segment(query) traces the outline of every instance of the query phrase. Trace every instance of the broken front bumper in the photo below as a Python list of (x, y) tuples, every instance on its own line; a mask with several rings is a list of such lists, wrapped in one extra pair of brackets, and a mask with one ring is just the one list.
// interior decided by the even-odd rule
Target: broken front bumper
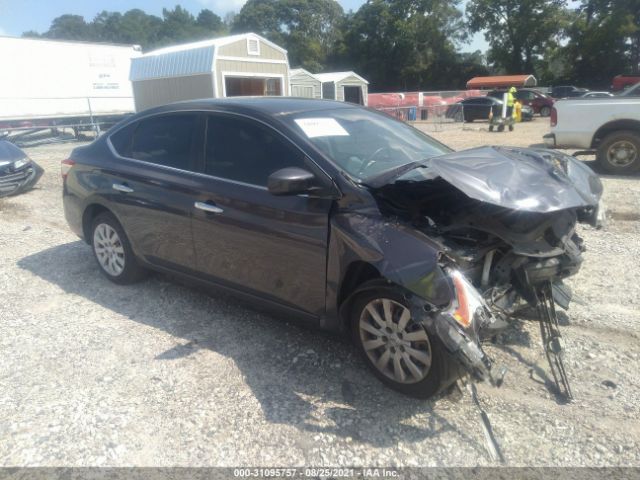
[(44, 171), (41, 167), (34, 162), (31, 161), (23, 167), (15, 170), (10, 169), (0, 172), (0, 197), (15, 195), (30, 189), (35, 185), (42, 175)]
[(483, 350), (480, 344), (477, 334), (466, 331), (459, 327), (454, 319), (449, 317), (447, 313), (438, 314), (434, 323), (437, 334), (449, 352), (455, 355), (457, 359), (471, 375), (475, 379), (481, 381), (487, 381), (494, 386), (501, 386), (505, 372), (505, 368), (495, 368), (492, 362)]
[(427, 331), (437, 336), (451, 356), (457, 360), (474, 379), (481, 381), (487, 381), (496, 387), (501, 385), (505, 370), (501, 368), (495, 368), (481, 346), (479, 333), (482, 328), (493, 323), (496, 319), (475, 287), (457, 270), (446, 268), (446, 273), (452, 281), (455, 293), (455, 297), (448, 308), (435, 311), (428, 306), (418, 297), (414, 297), (412, 312), (414, 318), (421, 318), (423, 324)]

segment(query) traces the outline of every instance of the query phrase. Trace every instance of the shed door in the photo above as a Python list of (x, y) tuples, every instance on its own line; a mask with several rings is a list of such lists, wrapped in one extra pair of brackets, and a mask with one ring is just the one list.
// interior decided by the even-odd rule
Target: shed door
[(225, 77), (225, 91), (227, 97), (244, 96), (280, 96), (282, 91), (281, 79), (277, 78), (245, 77)]
[(362, 105), (364, 104), (362, 94), (362, 90), (360, 86), (344, 86), (344, 101), (347, 102)]

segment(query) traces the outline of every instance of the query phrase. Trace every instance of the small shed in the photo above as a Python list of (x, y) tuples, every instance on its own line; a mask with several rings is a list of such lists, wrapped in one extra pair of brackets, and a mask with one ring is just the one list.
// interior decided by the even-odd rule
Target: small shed
[(291, 96), (298, 97), (320, 99), (322, 98), (322, 82), (317, 77), (306, 70), (301, 68), (296, 69), (291, 69), (289, 73)]
[(466, 85), (467, 89), (486, 89), (516, 87), (534, 87), (538, 84), (536, 78), (532, 75), (505, 75), (502, 76), (475, 77), (468, 81)]
[(315, 75), (322, 83), (322, 98), (348, 102), (363, 105), (368, 105), (368, 86), (369, 82), (351, 70), (347, 72), (337, 72), (317, 74)]
[(289, 96), (289, 69), (287, 51), (266, 39), (254, 33), (248, 33), (174, 46), (152, 51), (132, 60), (130, 75), (135, 103), (137, 111), (182, 100), (239, 96)]

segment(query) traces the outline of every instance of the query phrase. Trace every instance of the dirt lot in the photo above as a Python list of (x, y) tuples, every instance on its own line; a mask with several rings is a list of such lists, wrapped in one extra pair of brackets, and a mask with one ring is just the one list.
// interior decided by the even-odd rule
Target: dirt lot
[[(0, 465), (110, 466), (294, 466), (463, 466), (490, 465), (477, 412), (468, 395), (450, 395), (428, 402), (411, 400), (386, 389), (371, 376), (348, 344), (328, 335), (304, 329), (256, 311), (231, 298), (192, 289), (159, 274), (136, 286), (116, 287), (100, 275), (89, 248), (69, 232), (62, 214), (59, 165), (75, 144), (33, 147), (27, 152), (47, 170), (36, 191), (0, 202), (0, 286)], [(576, 400), (570, 405), (560, 404), (547, 388), (548, 376), (536, 323), (521, 323), (486, 350), (509, 370), (502, 389), (479, 385), (480, 400), (488, 413), (509, 465), (558, 466), (640, 465), (640, 377), (638, 373), (640, 322), (640, 178), (604, 178), (605, 198), (612, 219), (606, 229), (581, 228), (588, 250), (581, 273), (570, 281), (580, 302), (572, 305), (562, 329), (567, 342), (569, 373)], [(488, 133), (485, 125), (472, 123), (470, 130), (438, 131), (433, 135), (457, 149), (487, 144), (539, 145), (549, 122), (538, 119), (509, 133)]]

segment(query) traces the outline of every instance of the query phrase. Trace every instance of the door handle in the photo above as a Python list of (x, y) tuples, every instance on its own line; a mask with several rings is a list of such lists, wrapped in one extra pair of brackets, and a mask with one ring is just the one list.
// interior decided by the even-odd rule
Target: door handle
[(113, 185), (112, 183), (112, 189), (113, 189), (120, 192), (126, 193), (130, 193), (134, 192), (134, 190), (126, 185), (114, 183)]
[(223, 209), (212, 204), (204, 202), (195, 202), (194, 206), (198, 209), (205, 211), (205, 212), (214, 213), (218, 214), (223, 213)]

